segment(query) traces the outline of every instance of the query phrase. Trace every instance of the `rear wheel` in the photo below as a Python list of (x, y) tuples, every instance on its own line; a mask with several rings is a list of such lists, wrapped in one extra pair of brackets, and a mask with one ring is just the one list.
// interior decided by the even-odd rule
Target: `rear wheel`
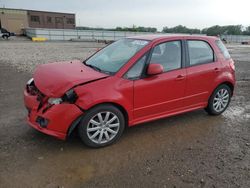
[(97, 148), (98, 147), (103, 147), (111, 144), (118, 140), (124, 131), (125, 123), (124, 117), (122, 113), (119, 109), (114, 106), (110, 105), (102, 105), (94, 108), (87, 112), (81, 122), (78, 128), (78, 130), (80, 137), (84, 143), (88, 146)]
[(208, 102), (208, 106), (204, 109), (209, 113), (207, 114), (214, 115), (218, 115), (224, 112), (227, 108), (230, 102), (232, 93), (231, 89), (227, 85), (223, 84), (221, 85), (215, 89)]

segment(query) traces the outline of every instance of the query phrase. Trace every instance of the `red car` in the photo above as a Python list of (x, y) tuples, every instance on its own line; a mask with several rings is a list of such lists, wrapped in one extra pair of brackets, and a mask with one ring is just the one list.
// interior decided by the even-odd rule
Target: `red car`
[(39, 65), (35, 71), (33, 78), (29, 80), (24, 91), (24, 103), (28, 110), (28, 123), (34, 128), (46, 134), (54, 136), (60, 139), (65, 139), (71, 134), (73, 130), (77, 129), (83, 142), (90, 147), (100, 147), (108, 145), (116, 141), (122, 134), (125, 128), (149, 121), (203, 108), (211, 115), (218, 115), (225, 111), (229, 104), (234, 90), (235, 80), (235, 70), (234, 63), (222, 42), (217, 37), (174, 35), (147, 35), (127, 38), (116, 41), (96, 53), (83, 62), (78, 60), (66, 62), (61, 62)]

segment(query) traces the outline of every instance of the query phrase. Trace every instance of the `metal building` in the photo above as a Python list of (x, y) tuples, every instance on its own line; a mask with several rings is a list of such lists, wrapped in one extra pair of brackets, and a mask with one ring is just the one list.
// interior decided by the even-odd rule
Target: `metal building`
[(23, 34), (24, 28), (42, 28), (61, 29), (75, 29), (75, 14), (69, 13), (50, 12), (46, 11), (31, 10), (15, 9), (4, 8), (0, 8), (0, 27), (2, 27), (8, 30), (17, 34)]

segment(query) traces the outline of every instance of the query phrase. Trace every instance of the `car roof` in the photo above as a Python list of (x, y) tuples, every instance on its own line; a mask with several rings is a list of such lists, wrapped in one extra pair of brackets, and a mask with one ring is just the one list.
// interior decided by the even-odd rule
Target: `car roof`
[(202, 35), (198, 35), (182, 34), (148, 34), (144, 35), (139, 35), (130, 37), (126, 37), (129, 38), (142, 40), (157, 41), (155, 40), (168, 39), (172, 39), (170, 38), (179, 39), (177, 38), (184, 39), (182, 38), (189, 39), (193, 39), (210, 40), (214, 40), (218, 39), (217, 37)]

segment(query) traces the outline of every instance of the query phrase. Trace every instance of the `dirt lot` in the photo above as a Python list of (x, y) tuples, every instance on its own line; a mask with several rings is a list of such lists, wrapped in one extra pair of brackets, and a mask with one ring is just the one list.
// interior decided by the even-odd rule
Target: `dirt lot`
[(242, 187), (246, 188), (250, 187), (250, 52), (250, 46), (244, 46), (230, 45), (229, 47), (232, 55), (236, 61), (237, 75), (237, 87), (229, 109), (223, 115), (216, 117), (211, 117), (201, 110), (144, 124), (127, 130), (119, 142), (112, 146), (100, 149), (90, 149), (81, 144), (80, 139), (76, 136), (65, 142), (40, 133), (29, 127), (25, 121), (26, 110), (23, 105), (22, 96), (22, 91), (36, 64), (62, 60), (77, 59), (82, 59), (103, 45), (91, 43), (63, 42), (34, 43), (27, 41), (17, 41), (0, 41), (0, 180), (0, 187), (52, 187), (138, 187)]

